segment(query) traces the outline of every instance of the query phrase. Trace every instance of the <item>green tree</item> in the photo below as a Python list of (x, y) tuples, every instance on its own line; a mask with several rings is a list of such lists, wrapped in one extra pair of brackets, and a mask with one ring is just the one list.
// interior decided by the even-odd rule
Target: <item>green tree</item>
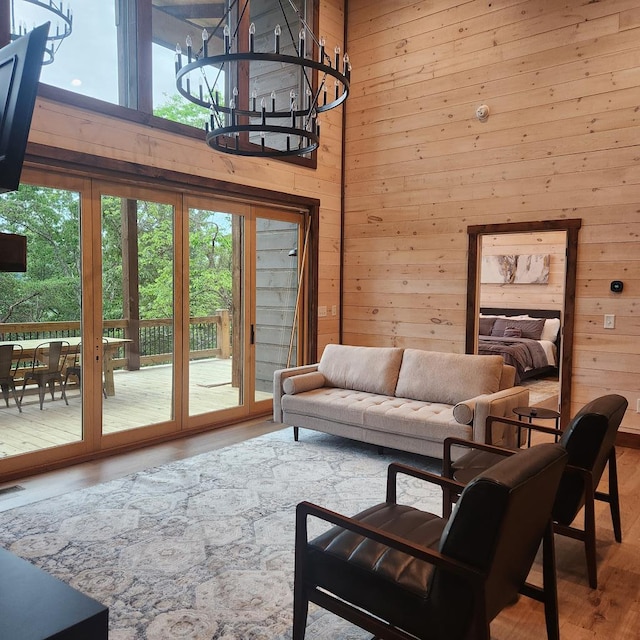
[[(77, 321), (81, 319), (80, 200), (79, 193), (24, 184), (18, 191), (0, 196), (0, 230), (23, 234), (28, 238), (28, 268), (26, 274), (0, 273), (0, 321), (13, 322)], [(170, 205), (142, 200), (128, 201), (120, 197), (105, 195), (101, 201), (101, 223), (103, 318), (120, 319), (124, 317), (123, 288), (124, 259), (123, 252), (123, 209), (135, 203), (137, 220), (138, 284), (141, 319), (172, 318), (174, 314), (174, 210)], [(233, 300), (232, 291), (233, 245), (231, 215), (207, 210), (192, 209), (189, 213), (190, 299), (190, 313), (194, 316), (210, 316), (220, 309), (231, 309)]]
[(154, 109), (154, 115), (165, 119), (203, 129), (205, 123), (208, 119), (209, 115), (207, 110), (200, 106), (188, 101), (179, 94), (175, 94), (170, 96), (166, 96), (166, 101)]
[(205, 316), (213, 314), (220, 309), (231, 309), (233, 300), (232, 291), (232, 263), (233, 253), (231, 229), (231, 215), (203, 210), (191, 209), (190, 214), (189, 244), (190, 248), (190, 312), (192, 316)]
[(0, 228), (5, 231), (25, 235), (27, 239), (27, 274), (0, 274), (0, 320), (15, 322), (39, 322), (80, 319), (81, 297), (79, 225), (79, 195), (74, 192), (23, 184), (19, 190), (0, 197)]

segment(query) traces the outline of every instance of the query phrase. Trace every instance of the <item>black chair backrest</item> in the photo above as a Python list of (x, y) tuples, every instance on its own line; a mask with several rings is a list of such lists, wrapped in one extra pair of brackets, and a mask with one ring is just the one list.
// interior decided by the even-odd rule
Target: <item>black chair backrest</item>
[(9, 379), (15, 374), (19, 365), (22, 355), (23, 350), (21, 345), (16, 344), (0, 345), (0, 378)]
[[(560, 444), (546, 443), (523, 450), (502, 460), (478, 476), (466, 486), (442, 535), (439, 548), (443, 554), (474, 566), (486, 575), (486, 600), (487, 616), (490, 621), (503, 608), (515, 600), (528, 575), (546, 528), (550, 521), (551, 510), (568, 455)], [(436, 568), (431, 576), (430, 593), (436, 615), (449, 630), (449, 637), (463, 637), (473, 616), (474, 597), (467, 584), (452, 574)], [(451, 624), (459, 627), (455, 632)]]
[(78, 344), (73, 347), (70, 347), (70, 352), (67, 356), (67, 366), (75, 367), (79, 367), (81, 362), (82, 347), (82, 343), (78, 341)]
[(48, 372), (52, 374), (61, 370), (64, 359), (61, 359), (62, 354), (63, 344), (68, 348), (68, 341), (50, 341), (52, 342), (43, 343), (36, 348), (35, 355), (35, 359), (37, 362), (44, 363)]
[(11, 370), (13, 365), (13, 344), (9, 344), (5, 345), (0, 345), (0, 378), (9, 378), (11, 374)]
[[(615, 444), (616, 435), (628, 405), (626, 398), (616, 394), (609, 394), (595, 399), (584, 406), (574, 417), (564, 431), (560, 442), (569, 454), (569, 465), (591, 471), (595, 489), (606, 466), (609, 455)], [(561, 483), (553, 511), (554, 519), (562, 524), (570, 524), (584, 504), (585, 496), (585, 484), (582, 476), (574, 473), (567, 473)]]

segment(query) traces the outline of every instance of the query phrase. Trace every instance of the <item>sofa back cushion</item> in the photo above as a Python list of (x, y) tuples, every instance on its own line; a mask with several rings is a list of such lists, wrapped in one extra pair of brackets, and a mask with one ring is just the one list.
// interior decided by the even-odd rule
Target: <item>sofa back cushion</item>
[(379, 347), (363, 347), (344, 345), (328, 344), (325, 348), (317, 370), (325, 377), (325, 386), (349, 389), (366, 392), (392, 396), (395, 390), (403, 352), (403, 348)]
[(483, 394), (496, 393), (500, 388), (500, 383), (504, 361), (501, 355), (492, 356), (433, 352), (405, 348), (395, 393), (396, 397), (408, 398), (428, 402), (435, 402), (454, 405)]

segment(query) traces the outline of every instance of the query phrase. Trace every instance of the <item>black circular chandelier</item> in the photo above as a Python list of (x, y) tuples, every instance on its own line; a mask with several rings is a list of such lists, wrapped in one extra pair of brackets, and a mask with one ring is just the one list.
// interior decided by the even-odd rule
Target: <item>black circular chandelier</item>
[(62, 1), (58, 2), (53, 0), (11, 0), (11, 42), (24, 35), (30, 30), (26, 20), (16, 21), (15, 2), (33, 5), (33, 14), (34, 26), (47, 22), (51, 22), (42, 64), (47, 65), (52, 63), (62, 41), (71, 34), (73, 26), (73, 15), (69, 5), (64, 6)]
[[(277, 0), (284, 28), (279, 23), (267, 30), (262, 20), (258, 36), (255, 22), (250, 20), (250, 0), (231, 0), (224, 15), (212, 31), (202, 30), (200, 48), (194, 47), (192, 36), (187, 36), (185, 54), (180, 45), (176, 47), (175, 66), (177, 90), (184, 98), (208, 110), (208, 119), (205, 126), (207, 143), (211, 148), (229, 154), (264, 157), (303, 156), (309, 154), (319, 146), (319, 130), (318, 115), (342, 104), (348, 96), (351, 66), (348, 55), (335, 46), (332, 56), (326, 52), (324, 38), (316, 39), (304, 16), (292, 0), (288, 0), (289, 16), (285, 10), (286, 0)], [(257, 51), (257, 42), (267, 45), (270, 39), (270, 51)], [(292, 28), (291, 11), (296, 15), (297, 24)]]

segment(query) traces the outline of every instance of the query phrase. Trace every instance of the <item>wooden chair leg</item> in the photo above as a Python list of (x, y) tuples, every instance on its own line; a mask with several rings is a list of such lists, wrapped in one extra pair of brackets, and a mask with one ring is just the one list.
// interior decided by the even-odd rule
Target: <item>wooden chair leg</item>
[(593, 589), (597, 589), (597, 573), (596, 550), (595, 514), (594, 503), (594, 489), (590, 482), (586, 484), (585, 491), (585, 497), (584, 542), (589, 586)]
[(608, 463), (609, 469), (609, 500), (611, 515), (615, 538), (618, 543), (622, 543), (622, 536), (620, 508), (617, 473), (617, 465), (615, 448), (613, 448), (609, 457)]
[(297, 592), (302, 589), (296, 589), (294, 595), (293, 629), (292, 630), (292, 640), (304, 640), (306, 628), (308, 609), (308, 601), (304, 595)]
[(555, 555), (555, 546), (553, 530), (553, 523), (550, 522), (545, 532), (543, 540), (543, 576), (544, 606), (546, 627), (548, 640), (559, 640), (560, 636), (559, 627), (558, 601), (557, 594), (557, 581)]
[(443, 504), (442, 514), (443, 518), (447, 518), (447, 519), (451, 516), (453, 503), (452, 498), (451, 491), (447, 488), (443, 488), (442, 494)]
[(305, 557), (308, 537), (306, 517), (298, 507), (296, 514), (295, 546), (294, 553), (294, 598), (293, 617), (292, 640), (304, 640), (306, 629), (309, 601), (305, 581)]

